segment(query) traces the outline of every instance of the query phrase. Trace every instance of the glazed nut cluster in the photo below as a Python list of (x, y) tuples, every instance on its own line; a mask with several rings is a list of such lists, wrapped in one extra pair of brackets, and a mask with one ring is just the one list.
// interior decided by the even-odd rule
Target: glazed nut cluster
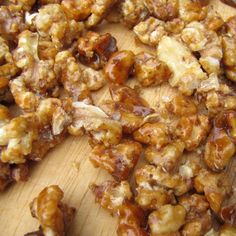
[[(231, 17), (225, 21), (212, 7), (209, 0), (120, 0), (13, 0), (7, 1), (3, 0), (0, 4), (0, 188), (1, 192), (12, 182), (27, 181), (31, 163), (42, 160), (50, 149), (61, 143), (67, 135), (81, 136), (87, 135), (91, 151), (88, 156), (94, 167), (103, 169), (111, 175), (113, 179), (100, 184), (93, 183), (90, 188), (94, 195), (96, 202), (118, 219), (117, 235), (154, 236), (220, 236), (236, 234), (236, 205), (231, 198), (234, 194), (233, 181), (235, 177), (234, 160), (236, 149), (236, 93), (235, 89), (236, 75), (236, 16)], [(26, 235), (50, 235), (65, 236), (76, 210), (62, 203), (63, 193), (59, 187), (54, 185), (45, 188), (31, 204), (31, 213), (40, 223), (39, 230)], [(113, 23), (120, 23), (132, 30), (135, 39), (147, 45), (150, 50), (136, 54), (130, 50), (119, 50), (116, 39), (109, 33), (101, 34), (95, 32), (96, 26), (102, 27), (104, 22)], [(161, 92), (152, 104), (143, 98), (147, 90), (161, 91), (166, 87), (169, 92)], [(100, 99), (98, 91), (106, 86), (109, 91), (109, 99)], [(12, 114), (12, 104), (20, 111), (16, 114)]]

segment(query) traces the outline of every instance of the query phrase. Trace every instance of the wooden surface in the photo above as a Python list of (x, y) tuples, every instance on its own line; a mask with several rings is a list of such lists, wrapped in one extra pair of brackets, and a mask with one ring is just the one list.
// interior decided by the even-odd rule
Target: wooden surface
[[(64, 142), (49, 153), (44, 160), (34, 166), (31, 170), (31, 176), (28, 182), (13, 185), (5, 192), (0, 194), (0, 236), (21, 236), (38, 228), (38, 222), (30, 216), (29, 204), (34, 197), (46, 186), (53, 184), (59, 185), (65, 193), (64, 201), (77, 208), (77, 214), (74, 222), (68, 235), (71, 236), (111, 236), (116, 235), (116, 219), (112, 218), (107, 212), (99, 207), (99, 205), (94, 203), (94, 198), (88, 188), (89, 184), (93, 182), (99, 183), (106, 179), (110, 178), (106, 172), (102, 170), (94, 168), (88, 159), (88, 155), (91, 150), (87, 142), (86, 137), (69, 137)], [(138, 43), (135, 42), (132, 32), (119, 25), (104, 25), (100, 31), (103, 32), (110, 32), (117, 38), (119, 49), (129, 49), (138, 52), (144, 50), (151, 50)], [(154, 108), (162, 94), (171, 93), (170, 89), (163, 85), (161, 88), (145, 89), (142, 94)], [(219, 0), (215, 0), (211, 2), (224, 18), (236, 14), (236, 10), (225, 5), (219, 2)], [(95, 95), (97, 103), (110, 95), (105, 87)], [(152, 50), (155, 54), (155, 49)]]

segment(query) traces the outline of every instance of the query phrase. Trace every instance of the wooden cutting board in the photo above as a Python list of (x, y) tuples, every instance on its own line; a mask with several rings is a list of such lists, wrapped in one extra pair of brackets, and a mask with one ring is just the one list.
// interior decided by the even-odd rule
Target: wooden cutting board
[[(89, 184), (93, 182), (100, 183), (105, 180), (112, 178), (104, 171), (93, 167), (88, 158), (88, 155), (91, 150), (87, 142), (87, 137), (68, 137), (62, 144), (58, 146), (47, 155), (43, 161), (35, 164), (31, 171), (31, 175), (29, 181), (25, 183), (21, 183), (12, 185), (4, 193), (0, 193), (0, 236), (23, 236), (24, 234), (38, 229), (38, 222), (30, 216), (29, 204), (36, 195), (45, 187), (52, 184), (56, 184), (60, 186), (65, 193), (64, 201), (77, 208), (77, 214), (74, 222), (68, 235), (71, 236), (111, 236), (116, 235), (116, 228), (117, 226), (116, 219), (112, 218), (106, 211), (102, 209), (94, 202), (94, 198), (88, 188)], [(105, 25), (97, 29), (103, 33), (108, 32), (115, 36), (118, 42), (119, 49), (127, 49), (132, 50), (136, 53), (145, 50), (151, 51), (155, 54), (155, 50), (144, 46), (139, 43), (135, 42), (133, 33), (120, 25)], [(166, 86), (162, 86), (156, 88), (146, 89), (141, 93), (154, 108), (160, 98), (163, 94), (171, 93), (171, 89)], [(236, 14), (236, 10), (223, 4), (218, 0), (212, 0), (212, 4), (217, 11), (222, 15), (224, 19)], [(95, 99), (99, 104), (104, 98), (109, 98), (108, 88), (104, 88), (94, 95)]]

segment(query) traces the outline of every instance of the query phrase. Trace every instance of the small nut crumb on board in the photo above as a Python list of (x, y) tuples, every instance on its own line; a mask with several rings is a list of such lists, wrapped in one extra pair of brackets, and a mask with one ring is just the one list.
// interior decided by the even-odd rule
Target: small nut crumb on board
[[(55, 236), (203, 236), (236, 236), (236, 129), (236, 42), (236, 9), (223, 3), (236, 1), (203, 0), (46, 0), (0, 0), (0, 236), (30, 235)], [(16, 104), (19, 109), (12, 107), (8, 104)], [(39, 202), (43, 205), (41, 212)]]

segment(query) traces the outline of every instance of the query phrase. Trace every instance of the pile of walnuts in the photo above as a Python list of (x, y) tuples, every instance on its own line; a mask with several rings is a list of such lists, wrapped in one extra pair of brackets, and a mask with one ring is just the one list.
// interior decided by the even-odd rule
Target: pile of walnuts
[[(0, 190), (4, 190), (10, 183), (27, 180), (31, 163), (42, 160), (50, 149), (61, 143), (68, 134), (77, 136), (88, 135), (90, 145), (92, 149), (89, 158), (94, 166), (104, 169), (113, 176), (114, 180), (99, 184), (92, 184), (91, 188), (97, 202), (112, 214), (118, 217), (118, 235), (153, 236), (221, 236), (236, 235), (236, 204), (232, 203), (234, 172), (233, 161), (236, 151), (236, 49), (236, 15), (225, 21), (209, 4), (209, 0), (121, 0), (12, 0), (8, 1), (2, 0), (0, 4)], [(49, 186), (43, 190), (31, 205), (31, 214), (40, 221), (40, 230), (26, 235), (64, 236), (74, 216), (76, 210), (61, 202), (64, 192), (57, 186)], [(135, 37), (143, 43), (152, 47), (154, 53), (142, 52), (136, 55), (130, 50), (118, 51), (116, 39), (108, 33), (101, 35), (91, 30), (104, 20), (114, 23), (122, 23), (134, 32)], [(142, 87), (157, 87), (165, 84), (173, 92), (160, 96), (157, 107), (152, 107), (141, 96)], [(108, 84), (110, 98), (97, 107), (93, 100), (93, 93)], [(18, 116), (12, 114), (11, 105), (16, 105), (19, 109)], [(132, 87), (125, 83), (131, 79), (136, 85)], [(135, 178), (131, 186), (131, 176)], [(136, 166), (141, 159), (143, 164)]]

